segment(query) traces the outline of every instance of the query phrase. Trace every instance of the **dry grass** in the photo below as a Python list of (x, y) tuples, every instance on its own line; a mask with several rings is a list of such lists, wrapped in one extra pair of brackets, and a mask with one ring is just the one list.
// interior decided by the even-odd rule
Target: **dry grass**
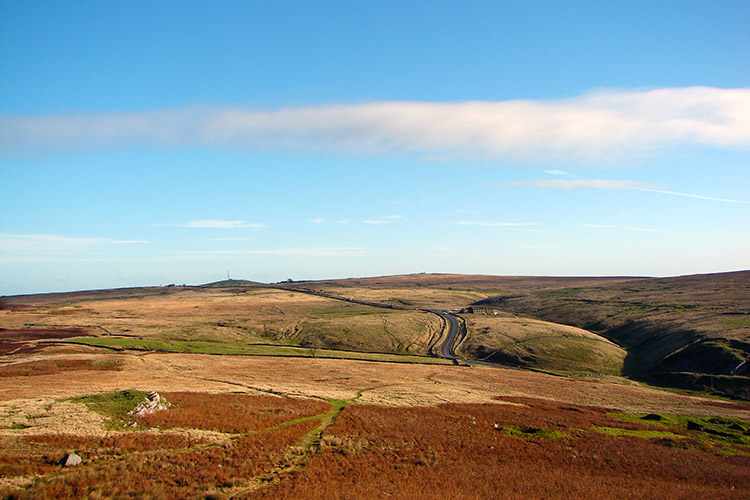
[(503, 315), (467, 314), (465, 318), (468, 334), (466, 341), (461, 346), (461, 354), (469, 358), (487, 360), (513, 365), (547, 370), (604, 373), (617, 375), (621, 373), (626, 352), (621, 348), (604, 338), (582, 329), (538, 320)]
[[(316, 425), (316, 421), (307, 421), (259, 435), (243, 436), (224, 446), (203, 446), (199, 443), (187, 443), (182, 436), (168, 434), (147, 439), (117, 438), (111, 443), (106, 440), (84, 441), (73, 438), (56, 438), (51, 443), (42, 441), (39, 446), (51, 444), (69, 448), (73, 446), (85, 460), (84, 464), (73, 469), (40, 476), (27, 488), (13, 491), (14, 498), (49, 499), (81, 497), (92, 498), (203, 498), (210, 492), (224, 488), (229, 489), (247, 484), (249, 479), (271, 472), (276, 467), (283, 465), (288, 449)], [(35, 468), (42, 473), (49, 470), (43, 464)], [(34, 470), (35, 463), (23, 472)]]
[[(38, 434), (69, 434), (73, 428), (78, 436), (89, 436), (102, 437), (107, 434), (104, 417), (94, 412), (88, 410), (85, 406), (68, 401), (52, 398), (40, 387), (35, 398), (5, 400), (0, 405), (0, 437), (13, 437), (28, 436)], [(85, 386), (80, 389), (85, 390)]]
[[(748, 399), (748, 360), (750, 356), (750, 322), (747, 296), (750, 289), (750, 271), (664, 278), (634, 278), (630, 277), (596, 278), (518, 277), (425, 274), (299, 283), (290, 286), (323, 290), (343, 296), (362, 296), (369, 300), (408, 306), (417, 305), (448, 309), (471, 305), (496, 311), (508, 312), (587, 329), (601, 334), (629, 350), (621, 369), (626, 375), (651, 382)], [(535, 345), (533, 350), (517, 346), (506, 356), (498, 352), (503, 362), (541, 367), (552, 369), (616, 372), (618, 354), (612, 349), (591, 351), (579, 342), (572, 346)], [(495, 342), (484, 343), (488, 350), (477, 354), (483, 357), (491, 354)], [(711, 376), (722, 376), (721, 383), (713, 385)]]
[[(277, 485), (248, 494), (277, 498), (361, 498), (380, 490), (396, 496), (416, 491), (424, 498), (498, 497), (488, 489), (505, 483), (513, 485), (530, 498), (555, 498), (565, 492), (574, 497), (614, 498), (633, 487), (634, 497), (651, 495), (640, 478), (655, 476), (658, 486), (712, 499), (721, 485), (738, 477), (738, 463), (747, 470), (743, 457), (725, 457), (636, 438), (608, 436), (588, 429), (588, 425), (639, 429), (639, 425), (613, 420), (600, 411), (581, 407), (587, 404), (632, 413), (662, 413), (713, 415), (750, 419), (750, 406), (691, 397), (626, 384), (621, 380), (574, 380), (523, 371), (478, 367), (399, 365), (339, 360), (155, 354), (140, 356), (122, 354), (122, 370), (103, 373), (84, 369), (65, 379), (54, 375), (0, 378), (0, 466), (4, 467), (4, 484), (22, 498), (49, 498), (74, 496), (190, 498), (216, 491), (239, 493), (295, 463), (303, 467)], [(107, 432), (103, 417), (63, 398), (127, 389), (157, 390), (174, 403), (173, 409), (143, 420), (141, 424), (162, 427), (163, 431)], [(312, 419), (287, 428), (247, 434), (329, 410), (327, 402), (262, 395), (264, 391), (287, 395), (353, 399), (392, 407), (347, 407), (321, 439), (321, 449), (306, 466), (299, 444), (320, 422)], [(573, 438), (525, 441), (490, 427), (496, 424), (561, 432)], [(51, 464), (72, 448), (84, 457), (85, 467), (64, 471)], [(562, 478), (578, 474), (592, 487), (571, 490)], [(550, 481), (529, 485), (519, 470), (535, 471)], [(722, 469), (721, 478), (698, 481), (710, 468)], [(690, 466), (682, 472), (669, 464), (687, 457)], [(570, 470), (553, 460), (573, 460)], [(635, 470), (645, 462), (642, 474)]]
[(398, 307), (411, 308), (450, 310), (463, 307), (492, 295), (488, 291), (432, 288), (408, 286), (391, 288), (387, 287), (372, 288), (364, 286), (341, 286), (334, 282), (332, 283), (312, 284), (304, 287), (321, 291), (344, 298), (352, 298), (368, 302), (387, 304)]
[[(5, 490), (19, 498), (66, 498), (80, 495), (111, 498), (123, 495), (142, 497), (158, 491), (158, 498), (200, 498), (210, 491), (251, 485), (253, 478), (265, 477), (276, 469), (283, 469), (296, 451), (295, 445), (321, 423), (315, 417), (331, 411), (331, 405), (323, 401), (237, 394), (181, 393), (163, 394), (172, 404), (170, 409), (136, 419), (141, 427), (154, 426), (169, 430), (165, 432), (143, 431), (117, 431), (95, 436), (77, 434), (78, 428), (70, 427), (66, 433), (39, 433), (28, 435), (7, 435), (0, 437), (4, 452), (0, 454), (0, 475), (8, 479), (5, 484), (17, 486)], [(64, 454), (73, 450), (85, 459), (82, 465), (74, 469), (61, 470), (56, 464)], [(223, 441), (199, 432), (196, 437), (195, 429), (205, 429), (225, 435)]]
[[(681, 423), (689, 415), (728, 418), (750, 420), (750, 406), (655, 390), (618, 377), (566, 378), (525, 371), (484, 367), (409, 365), (344, 360), (168, 354), (113, 353), (82, 347), (43, 346), (40, 338), (7, 338), (29, 349), (4, 357), (6, 376), (0, 377), (0, 495), (28, 498), (202, 498), (211, 493), (266, 498), (602, 498), (747, 498), (750, 493), (750, 450), (744, 442), (714, 441), (703, 431), (660, 427), (615, 418), (606, 412), (674, 414)], [(393, 351), (420, 351), (435, 326), (425, 313), (377, 309), (303, 294), (251, 286), (232, 289), (184, 289), (96, 292), (30, 299), (1, 300), (0, 324), (5, 329), (42, 328), (46, 331), (76, 328), (102, 335), (249, 343), (300, 343), (311, 335), (333, 342), (378, 343)], [(381, 301), (406, 307), (425, 305), (447, 309), (484, 296), (533, 295), (529, 308), (549, 299), (567, 306), (578, 292), (561, 291), (566, 285), (588, 286), (593, 309), (617, 300), (595, 287), (617, 285), (625, 295), (645, 280), (581, 280), (418, 275), (325, 285), (364, 300)], [(536, 321), (466, 315), (472, 335), (466, 345), (547, 346), (558, 354), (573, 342), (608, 345), (587, 332)], [(141, 431), (111, 431), (103, 416), (67, 398), (125, 390), (158, 391), (174, 403), (172, 410), (141, 419)], [(322, 425), (336, 414), (322, 398), (358, 401), (343, 410), (321, 436), (319, 451), (308, 460), (306, 453)], [(83, 455), (84, 466), (64, 470), (54, 464), (67, 450)], [(658, 314), (672, 314), (681, 308), (664, 303)], [(725, 315), (734, 327), (745, 328), (738, 315)], [(540, 345), (539, 336), (553, 338)], [(102, 371), (100, 365), (119, 368)]]
[[(45, 376), (0, 378), (0, 416), (13, 400), (34, 400), (43, 397), (59, 399), (130, 389), (165, 392), (211, 392), (216, 393), (241, 392), (252, 394), (270, 393), (304, 397), (351, 399), (363, 390), (361, 401), (376, 404), (407, 406), (416, 405), (433, 405), (445, 402), (487, 402), (497, 395), (542, 397), (566, 402), (618, 408), (629, 413), (667, 412), (681, 414), (722, 414), (750, 418), (750, 406), (694, 397), (647, 388), (617, 377), (572, 379), (525, 371), (494, 368), (395, 364), (346, 360), (196, 355), (192, 354), (152, 354), (141, 356), (124, 354), (113, 357), (122, 361), (123, 370), (102, 372), (84, 370), (76, 372), (74, 377)], [(707, 402), (722, 408), (706, 406)]]
[(347, 307), (328, 308), (313, 310), (313, 316), (307, 319), (299, 325), (295, 336), (303, 340), (303, 344), (317, 338), (321, 340), (324, 347), (335, 349), (344, 349), (368, 352), (386, 352), (420, 354), (427, 354), (430, 346), (430, 341), (438, 338), (442, 327), (441, 323), (437, 316), (428, 313), (413, 311), (398, 311), (378, 309), (365, 306), (351, 305)]
[[(99, 299), (86, 296), (87, 300), (69, 303), (7, 308), (0, 310), (0, 324), (7, 328), (16, 328), (28, 324), (46, 326), (45, 332), (60, 332), (57, 338), (48, 334), (45, 339), (70, 337), (73, 332), (98, 336), (186, 342), (214, 342), (226, 345), (271, 344), (299, 346), (317, 345), (322, 348), (391, 353), (427, 354), (430, 341), (436, 338), (441, 326), (439, 319), (433, 315), (416, 311), (385, 310), (303, 294), (267, 288), (224, 289), (220, 288), (196, 289), (186, 288), (160, 295), (131, 296), (126, 299)], [(6, 350), (18, 349), (22, 344), (10, 343)], [(23, 340), (15, 337), (12, 342)]]
[[(630, 355), (626, 369), (629, 374), (643, 376), (651, 371), (666, 371), (723, 374), (728, 375), (750, 355), (750, 324), (747, 294), (750, 289), (750, 270), (741, 272), (664, 278), (639, 279), (599, 286), (562, 287), (548, 290), (528, 290), (508, 296), (498, 296), (484, 302), (483, 306), (597, 331), (628, 348)], [(679, 351), (681, 355), (667, 359), (669, 355)]]

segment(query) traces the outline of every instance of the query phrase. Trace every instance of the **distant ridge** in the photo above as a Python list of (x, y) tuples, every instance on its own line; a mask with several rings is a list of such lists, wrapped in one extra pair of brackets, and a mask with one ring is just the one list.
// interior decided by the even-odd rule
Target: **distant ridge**
[(198, 286), (203, 287), (226, 287), (237, 286), (258, 285), (262, 285), (261, 283), (248, 280), (236, 279), (228, 279), (204, 284)]

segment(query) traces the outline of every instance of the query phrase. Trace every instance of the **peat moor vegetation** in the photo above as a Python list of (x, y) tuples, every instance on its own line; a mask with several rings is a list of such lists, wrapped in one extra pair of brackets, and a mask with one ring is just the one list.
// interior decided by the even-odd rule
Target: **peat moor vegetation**
[(0, 494), (2, 498), (505, 498), (509, 499), (602, 498), (750, 498), (750, 271), (669, 278), (537, 278), (422, 274), (375, 278), (266, 284), (235, 280), (194, 287), (155, 287), (0, 298)]

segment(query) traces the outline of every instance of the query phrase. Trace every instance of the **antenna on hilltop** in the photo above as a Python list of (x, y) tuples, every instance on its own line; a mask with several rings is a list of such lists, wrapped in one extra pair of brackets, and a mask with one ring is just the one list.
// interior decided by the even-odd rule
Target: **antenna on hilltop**
[(231, 280), (229, 270), (227, 272), (227, 280), (229, 281)]

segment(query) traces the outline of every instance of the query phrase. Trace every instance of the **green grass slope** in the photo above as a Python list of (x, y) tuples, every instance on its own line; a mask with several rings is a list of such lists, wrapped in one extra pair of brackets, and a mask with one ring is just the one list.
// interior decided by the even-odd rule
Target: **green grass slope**
[(620, 375), (623, 369), (626, 351), (615, 344), (597, 335), (579, 328), (526, 318), (502, 315), (464, 314), (468, 334), (465, 341), (461, 344), (459, 354), (468, 359), (475, 359), (547, 371)]
[[(576, 326), (598, 333), (624, 347), (628, 351), (623, 370), (626, 375), (663, 383), (701, 389), (709, 389), (744, 398), (749, 397), (750, 380), (747, 361), (750, 357), (750, 271), (665, 278), (643, 278), (593, 286), (577, 286), (552, 289), (519, 291), (477, 301), (476, 306), (527, 315), (552, 322)], [(721, 377), (721, 388), (712, 387), (711, 377)]]

